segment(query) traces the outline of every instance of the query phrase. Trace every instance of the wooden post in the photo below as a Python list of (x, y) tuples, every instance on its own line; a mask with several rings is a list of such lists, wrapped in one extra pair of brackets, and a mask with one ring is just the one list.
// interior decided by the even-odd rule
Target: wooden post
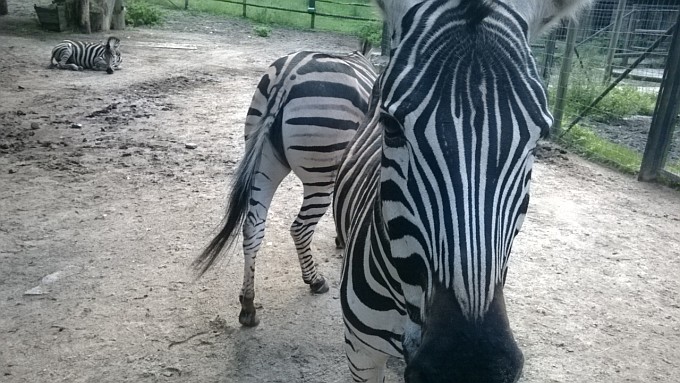
[(111, 22), (111, 29), (118, 30), (125, 30), (125, 13), (126, 13), (124, 4), (125, 0), (115, 0)]
[(243, 0), (243, 10), (242, 14), (244, 18), (248, 17), (246, 16), (247, 0)]
[(544, 80), (546, 86), (548, 86), (550, 81), (550, 77), (552, 73), (552, 68), (554, 64), (554, 59), (555, 55), (557, 34), (555, 30), (553, 30), (548, 37), (545, 45), (543, 61), (542, 66), (542, 76)]
[(619, 0), (616, 12), (615, 21), (609, 46), (605, 64), (605, 71), (603, 80), (603, 84), (606, 85), (608, 84), (611, 78), (612, 69), (614, 56), (616, 51), (618, 47), (618, 43), (621, 31), (621, 27), (623, 23), (623, 17), (625, 10), (627, 0)]
[(183, 9), (188, 10), (189, 0), (185, 0), (185, 8)]
[(641, 181), (653, 181), (657, 179), (664, 166), (670, 147), (673, 131), (677, 122), (677, 114), (680, 108), (680, 73), (677, 69), (680, 64), (680, 11), (674, 29), (670, 50), (665, 66), (664, 74), (647, 141), (638, 178)]
[(7, 15), (8, 13), (8, 7), (7, 0), (0, 0), (0, 15)]
[(566, 38), (566, 44), (557, 88), (557, 92), (554, 110), (554, 122), (551, 131), (552, 136), (557, 138), (557, 134), (561, 132), (561, 126), (564, 113), (564, 109), (566, 101), (566, 97), (572, 65), (572, 57), (575, 45), (577, 31), (576, 30), (576, 23), (572, 20), (570, 20), (568, 26), (568, 30)]
[(90, 18), (90, 0), (79, 0), (80, 10), (80, 15), (79, 22), (80, 28), (82, 33), (91, 33)]

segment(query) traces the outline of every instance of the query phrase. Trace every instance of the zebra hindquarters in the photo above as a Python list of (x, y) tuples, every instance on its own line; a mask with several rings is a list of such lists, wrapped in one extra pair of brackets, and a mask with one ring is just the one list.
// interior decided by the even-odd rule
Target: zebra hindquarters
[(348, 142), (353, 138), (358, 122), (363, 116), (363, 111), (355, 107), (349, 99), (333, 97), (317, 91), (312, 103), (309, 96), (289, 100), (282, 118), (282, 128), (285, 133), (282, 139), (286, 159), (292, 170), (304, 185), (304, 199), (299, 213), (291, 228), (291, 235), (295, 243), (300, 263), (303, 281), (309, 284), (313, 293), (325, 293), (329, 289), (323, 277), (317, 272), (311, 249), (311, 244), (316, 226), (328, 209), (332, 201), (332, 194), (338, 167)]
[[(74, 48), (68, 43), (63, 43), (58, 45), (53, 49), (49, 68), (70, 69), (75, 71), (79, 71), (83, 69), (83, 67), (75, 63), (73, 58), (74, 54)], [(56, 64), (52, 63), (56, 60)]]

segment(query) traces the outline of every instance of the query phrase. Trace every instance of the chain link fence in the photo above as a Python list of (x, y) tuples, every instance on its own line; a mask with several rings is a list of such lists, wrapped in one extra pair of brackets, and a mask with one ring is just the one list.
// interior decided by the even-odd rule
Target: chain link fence
[[(538, 64), (548, 87), (557, 121), (553, 135), (560, 141), (586, 156), (630, 172), (636, 172), (640, 169), (671, 44), (674, 27), (680, 11), (680, 0), (600, 0), (576, 22), (567, 23), (536, 43), (534, 50)], [(670, 171), (680, 174), (680, 135), (675, 135), (666, 158), (666, 168)]]

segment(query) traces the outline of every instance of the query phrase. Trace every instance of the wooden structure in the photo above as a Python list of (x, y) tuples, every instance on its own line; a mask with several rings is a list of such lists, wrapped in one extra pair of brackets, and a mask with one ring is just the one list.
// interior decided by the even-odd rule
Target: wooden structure
[(122, 30), (125, 26), (125, 13), (124, 0), (54, 0), (52, 5), (48, 6), (34, 6), (41, 24), (44, 28), (53, 31), (63, 31), (75, 27), (79, 27), (82, 33), (89, 33), (99, 31), (108, 31), (111, 29)]

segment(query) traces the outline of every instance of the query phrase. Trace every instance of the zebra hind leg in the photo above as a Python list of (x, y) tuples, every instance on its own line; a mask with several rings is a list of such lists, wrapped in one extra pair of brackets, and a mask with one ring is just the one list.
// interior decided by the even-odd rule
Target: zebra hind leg
[(57, 62), (56, 66), (60, 69), (70, 69), (75, 71), (79, 71), (83, 69), (84, 68), (74, 63), (68, 63), (69, 58), (71, 57), (72, 53), (70, 50), (64, 50), (60, 55), (57, 61)]
[(244, 276), (242, 289), (239, 298), (241, 309), (239, 316), (239, 321), (243, 326), (252, 327), (259, 325), (259, 320), (254, 302), (255, 292), (255, 264), (257, 253), (261, 246), (265, 230), (265, 225), (269, 207), (275, 192), (281, 182), (291, 170), (275, 158), (272, 147), (269, 145), (263, 149), (258, 172), (254, 176), (251, 192), (250, 203), (243, 227)]
[(385, 379), (385, 371), (388, 355), (369, 349), (347, 329), (345, 331), (345, 350), (352, 377), (355, 382), (372, 383), (384, 383)]
[(303, 281), (310, 286), (310, 290), (316, 294), (325, 293), (330, 289), (324, 277), (318, 272), (312, 255), (311, 244), (316, 226), (327, 210), (331, 202), (331, 196), (332, 190), (325, 186), (321, 188), (305, 184), (303, 204), (297, 217), (290, 229), (290, 232), (297, 250), (302, 274)]

